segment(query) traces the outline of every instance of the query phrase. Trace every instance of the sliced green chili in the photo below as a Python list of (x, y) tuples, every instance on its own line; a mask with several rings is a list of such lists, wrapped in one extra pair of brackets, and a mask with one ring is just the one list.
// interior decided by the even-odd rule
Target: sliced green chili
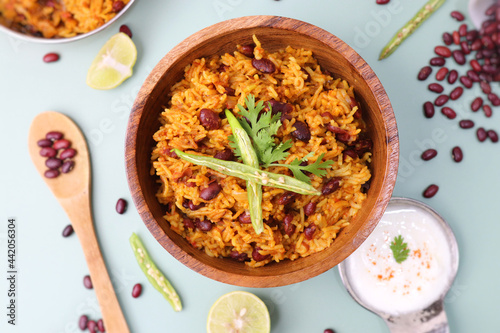
[(144, 246), (138, 236), (133, 232), (129, 240), (140, 267), (150, 282), (167, 300), (176, 312), (182, 310), (182, 303), (176, 291), (167, 279), (157, 267), (148, 254)]
[[(230, 110), (226, 110), (226, 116), (231, 127), (234, 139), (238, 146), (241, 152), (241, 156), (244, 163), (255, 168), (259, 169), (259, 160), (251, 142), (250, 138), (237, 119)], [(262, 204), (262, 187), (256, 181), (247, 180), (246, 184), (247, 186), (247, 194), (252, 225), (257, 235), (263, 231)]]
[(197, 165), (202, 165), (226, 175), (237, 177), (241, 179), (254, 181), (261, 185), (274, 187), (283, 189), (297, 193), (307, 195), (321, 195), (321, 192), (317, 190), (311, 185), (304, 182), (288, 176), (274, 173), (258, 169), (242, 163), (220, 160), (212, 157), (185, 153), (177, 149), (172, 149), (180, 158)]

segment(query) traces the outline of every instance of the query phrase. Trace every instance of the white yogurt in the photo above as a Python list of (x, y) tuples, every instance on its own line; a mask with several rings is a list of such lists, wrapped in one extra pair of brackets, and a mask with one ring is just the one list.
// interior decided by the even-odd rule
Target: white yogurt
[[(354, 292), (369, 308), (395, 315), (421, 310), (440, 298), (447, 290), (456, 270), (457, 253), (452, 257), (452, 249), (456, 249), (455, 245), (449, 239), (444, 228), (444, 224), (430, 212), (416, 205), (403, 202), (391, 202), (380, 222), (373, 232), (357, 250), (342, 264)], [(390, 247), (397, 235), (402, 235), (410, 251), (407, 259), (401, 263), (397, 263)]]

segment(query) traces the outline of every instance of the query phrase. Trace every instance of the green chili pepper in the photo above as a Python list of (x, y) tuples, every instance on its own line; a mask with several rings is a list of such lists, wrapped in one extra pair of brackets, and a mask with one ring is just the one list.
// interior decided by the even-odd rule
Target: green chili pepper
[(167, 279), (157, 267), (148, 254), (144, 246), (138, 236), (133, 232), (129, 240), (139, 265), (151, 284), (164, 296), (176, 312), (182, 310), (182, 303), (176, 291)]
[[(237, 119), (230, 110), (226, 110), (226, 116), (231, 127), (234, 138), (241, 152), (241, 156), (244, 163), (255, 168), (259, 169), (259, 160), (251, 142), (250, 138)], [(262, 204), (262, 187), (254, 181), (247, 180), (246, 184), (247, 186), (247, 194), (252, 225), (257, 235), (263, 231)]]
[(304, 182), (288, 176), (274, 173), (258, 169), (242, 163), (220, 160), (212, 157), (185, 153), (177, 149), (172, 149), (180, 158), (197, 165), (202, 165), (226, 175), (237, 177), (244, 180), (250, 180), (262, 185), (285, 189), (286, 190), (301, 194), (310, 195), (320, 195), (321, 193), (312, 186)]
[(414, 17), (410, 20), (399, 30), (397, 32), (390, 41), (383, 49), (380, 54), (379, 61), (387, 57), (393, 53), (401, 43), (415, 31), (423, 22), (443, 4), (446, 0), (429, 0), (417, 13)]

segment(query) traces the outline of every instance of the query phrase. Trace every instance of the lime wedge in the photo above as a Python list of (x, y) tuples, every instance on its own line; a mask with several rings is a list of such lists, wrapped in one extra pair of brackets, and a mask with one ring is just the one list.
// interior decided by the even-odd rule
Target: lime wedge
[(93, 61), (88, 71), (86, 81), (87, 85), (95, 89), (111, 89), (117, 87), (126, 79), (132, 75), (132, 69), (136, 61), (137, 55), (137, 50), (135, 45), (131, 39), (125, 33), (117, 33), (110, 38), (101, 49)]
[(233, 291), (222, 296), (214, 303), (209, 312), (207, 320), (207, 333), (270, 333), (270, 318), (268, 310), (266, 306), (261, 299), (251, 293), (243, 291)]

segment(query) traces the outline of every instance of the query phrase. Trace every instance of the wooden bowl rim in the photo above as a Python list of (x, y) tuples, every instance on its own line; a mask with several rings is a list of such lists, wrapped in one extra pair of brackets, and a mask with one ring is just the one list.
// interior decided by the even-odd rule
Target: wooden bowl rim
[[(303, 281), (318, 275), (332, 268), (346, 258), (368, 237), (380, 220), (389, 202), (395, 185), (399, 159), (399, 143), (397, 127), (393, 110), (386, 92), (378, 78), (371, 68), (358, 53), (353, 50), (349, 45), (331, 33), (309, 23), (295, 19), (279, 16), (263, 15), (236, 18), (220, 22), (207, 27), (189, 36), (169, 51), (158, 63), (151, 72), (141, 88), (133, 105), (127, 128), (125, 151), (126, 172), (130, 191), (135, 205), (145, 225), (158, 241), (169, 253), (186, 266), (207, 277), (221, 282), (244, 287), (276, 287)], [(140, 189), (136, 160), (136, 142), (140, 120), (143, 115), (145, 101), (170, 66), (178, 61), (183, 55), (206, 41), (217, 37), (223, 31), (225, 35), (241, 30), (260, 27), (292, 31), (319, 41), (340, 54), (351, 64), (366, 82), (374, 96), (384, 121), (385, 137), (391, 137), (387, 141), (387, 162), (383, 171), (382, 189), (370, 213), (370, 222), (354, 236), (351, 243), (342, 248), (343, 254), (337, 263), (315, 267), (314, 274), (304, 277), (295, 270), (281, 274), (277, 273), (273, 275), (247, 275), (223, 271), (209, 265), (188, 254), (166, 234), (154, 217), (146, 202), (144, 195)], [(371, 81), (367, 81), (368, 75)], [(340, 42), (340, 46), (335, 44)]]

